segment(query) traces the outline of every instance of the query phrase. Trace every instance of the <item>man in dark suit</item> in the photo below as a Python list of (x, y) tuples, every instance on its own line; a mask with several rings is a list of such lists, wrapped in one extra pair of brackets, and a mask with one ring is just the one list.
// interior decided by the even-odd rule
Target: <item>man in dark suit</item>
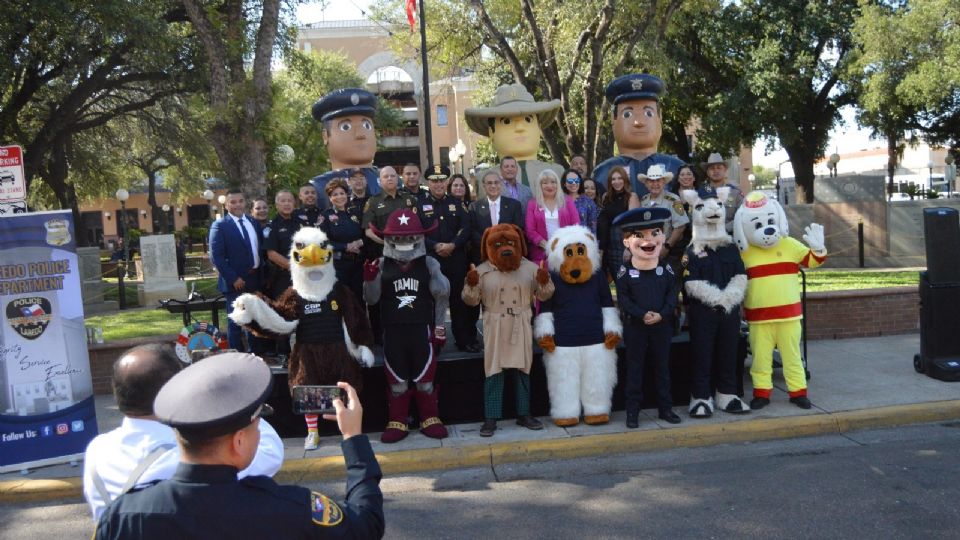
[[(262, 255), (260, 247), (263, 243), (262, 231), (258, 222), (251, 217), (245, 215), (245, 195), (238, 189), (231, 189), (226, 196), (226, 215), (211, 226), (209, 235), (210, 257), (219, 274), (218, 289), (225, 296), (227, 316), (231, 313), (233, 301), (244, 292), (256, 293), (260, 287), (260, 267), (262, 263)], [(228, 318), (228, 341), (230, 347), (242, 351), (250, 350), (243, 343), (243, 330)]]
[(472, 257), (474, 264), (479, 263), (479, 250), (483, 234), (491, 226), (503, 223), (515, 224), (523, 230), (525, 221), (525, 214), (519, 201), (501, 195), (502, 182), (496, 171), (489, 171), (483, 176), (481, 183), (486, 195), (473, 203), (470, 208), (470, 226), (473, 249)]

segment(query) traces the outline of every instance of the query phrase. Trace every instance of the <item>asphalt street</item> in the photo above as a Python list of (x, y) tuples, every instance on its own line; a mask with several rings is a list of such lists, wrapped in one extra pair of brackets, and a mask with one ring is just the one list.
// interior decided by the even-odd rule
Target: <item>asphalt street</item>
[[(502, 537), (513, 538), (956, 538), (960, 506), (960, 421), (832, 436), (672, 450), (659, 452), (428, 473), (385, 479), (382, 484), (386, 496), (387, 538), (409, 539)], [(88, 538), (92, 529), (85, 504), (43, 504), (5, 505), (0, 510), (0, 538)], [(342, 496), (342, 483), (309, 485), (336, 497)]]

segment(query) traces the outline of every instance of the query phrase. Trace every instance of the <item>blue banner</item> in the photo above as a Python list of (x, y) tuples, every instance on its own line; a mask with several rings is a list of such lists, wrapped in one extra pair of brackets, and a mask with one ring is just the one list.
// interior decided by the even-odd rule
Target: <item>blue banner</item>
[(92, 384), (87, 348), (73, 218), (69, 210), (17, 215), (0, 218), (0, 305), (4, 318), (0, 339), (0, 468), (23, 467), (82, 454), (87, 444), (97, 433)]

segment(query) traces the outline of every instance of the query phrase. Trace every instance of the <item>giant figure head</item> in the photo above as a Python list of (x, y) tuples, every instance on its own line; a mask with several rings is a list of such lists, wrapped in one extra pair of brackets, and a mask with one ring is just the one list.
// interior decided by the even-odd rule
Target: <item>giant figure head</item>
[(377, 146), (376, 135), (374, 129), (374, 117), (378, 100), (375, 95), (365, 90), (356, 88), (347, 88), (334, 91), (320, 98), (312, 107), (312, 114), (315, 119), (323, 124), (323, 141), (327, 148), (333, 170), (372, 166)]
[(540, 144), (542, 129), (554, 121), (560, 107), (560, 101), (536, 102), (533, 97), (521, 84), (511, 84), (497, 88), (493, 102), (489, 107), (467, 108), (464, 112), (466, 121), (471, 130), (481, 135), (490, 137), (493, 146), (498, 156), (512, 156), (521, 161), (535, 160)]
[(606, 97), (612, 105), (613, 121), (613, 132), (619, 153), (640, 159), (656, 152), (662, 132), (660, 104), (659, 100), (665, 89), (664, 82), (658, 77), (647, 74), (628, 74), (615, 79), (606, 87)]

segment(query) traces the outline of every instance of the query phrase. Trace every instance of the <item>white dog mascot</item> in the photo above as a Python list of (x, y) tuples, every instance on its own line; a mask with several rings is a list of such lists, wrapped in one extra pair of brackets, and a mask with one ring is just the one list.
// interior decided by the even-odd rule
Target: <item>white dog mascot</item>
[(824, 262), (827, 254), (823, 227), (815, 223), (808, 225), (803, 236), (806, 245), (788, 235), (788, 222), (780, 203), (755, 190), (746, 196), (734, 219), (734, 237), (749, 277), (744, 312), (750, 327), (749, 338), (753, 358), (751, 370), (754, 397), (750, 404), (753, 409), (759, 409), (769, 404), (772, 390), (772, 354), (775, 347), (779, 349), (791, 403), (803, 409), (811, 408), (800, 350), (802, 308), (798, 274), (800, 267), (816, 268)]
[(556, 290), (552, 298), (541, 303), (541, 312), (534, 320), (534, 335), (544, 352), (544, 359), (551, 405), (551, 415), (556, 425), (563, 427), (578, 424), (582, 407), (585, 424), (603, 424), (608, 422), (612, 404), (612, 395), (617, 379), (617, 357), (615, 348), (622, 336), (622, 325), (604, 273), (599, 271), (601, 262), (596, 239), (586, 227), (569, 226), (558, 229), (548, 241), (548, 264)]
[(692, 418), (704, 418), (712, 416), (714, 408), (714, 384), (717, 394), (717, 407), (726, 412), (737, 414), (749, 413), (750, 409), (738, 395), (737, 364), (740, 324), (740, 308), (747, 286), (747, 274), (737, 248), (725, 228), (726, 210), (724, 203), (729, 193), (729, 187), (721, 187), (714, 192), (704, 193), (702, 198), (695, 190), (686, 190), (681, 194), (690, 207), (692, 226), (692, 239), (682, 259), (684, 289), (686, 294), (693, 363), (691, 377), (691, 397), (689, 413)]

